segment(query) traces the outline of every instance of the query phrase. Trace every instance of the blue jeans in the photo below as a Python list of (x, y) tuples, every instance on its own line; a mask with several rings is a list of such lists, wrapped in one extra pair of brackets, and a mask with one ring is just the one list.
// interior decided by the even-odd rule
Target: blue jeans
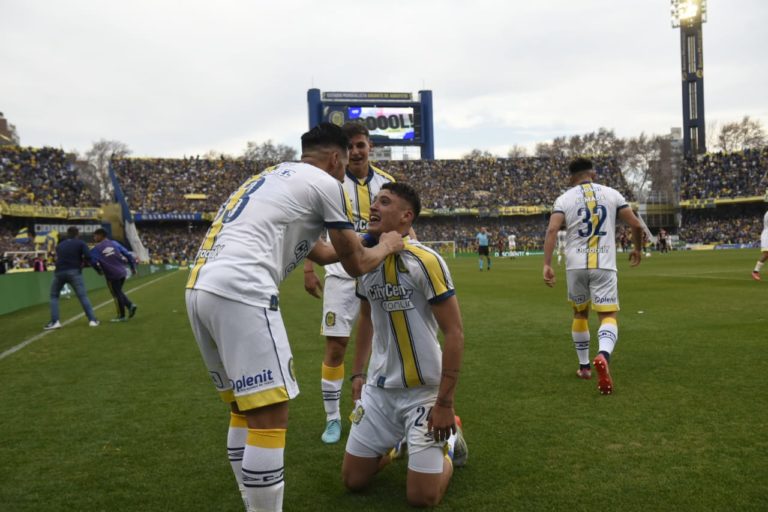
[(59, 320), (59, 299), (60, 293), (65, 284), (69, 284), (74, 290), (79, 300), (88, 319), (94, 321), (96, 318), (91, 304), (87, 296), (84, 281), (80, 270), (64, 270), (62, 271), (56, 271), (51, 286), (50, 301), (51, 317), (51, 321), (55, 322)]

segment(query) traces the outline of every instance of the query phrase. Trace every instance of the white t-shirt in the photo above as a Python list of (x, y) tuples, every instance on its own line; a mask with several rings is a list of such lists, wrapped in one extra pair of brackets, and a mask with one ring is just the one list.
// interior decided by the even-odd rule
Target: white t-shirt
[[(344, 178), (343, 187), (350, 201), (352, 217), (355, 231), (359, 234), (367, 233), (367, 225), (370, 218), (370, 207), (383, 184), (396, 181), (393, 177), (377, 167), (369, 165), (369, 172), (367, 177), (361, 181), (347, 170)], [(325, 266), (325, 274), (347, 279), (352, 279), (340, 263)]]
[(508, 237), (508, 242), (509, 246), (515, 246), (516, 244), (516, 235), (512, 234), (511, 233)]
[(565, 214), (566, 236), (566, 269), (603, 269), (616, 271), (615, 225), (618, 210), (630, 206), (619, 192), (612, 188), (594, 183), (586, 182), (571, 188), (557, 198), (554, 204), (553, 213), (561, 213)]
[(369, 385), (387, 388), (403, 388), (424, 385), (439, 385), (441, 376), (442, 351), (437, 338), (438, 325), (430, 306), (455, 294), (451, 277), (445, 262), (438, 253), (406, 237), (404, 250), (397, 254), (388, 256), (375, 270), (358, 278), (356, 294), (370, 303), (374, 334), (367, 381)]
[(324, 171), (306, 163), (283, 163), (245, 181), (222, 206), (207, 233), (195, 260), (186, 287), (203, 290), (250, 305), (277, 308), (278, 285), (307, 255), (325, 228), (353, 229), (349, 208), (341, 183)]

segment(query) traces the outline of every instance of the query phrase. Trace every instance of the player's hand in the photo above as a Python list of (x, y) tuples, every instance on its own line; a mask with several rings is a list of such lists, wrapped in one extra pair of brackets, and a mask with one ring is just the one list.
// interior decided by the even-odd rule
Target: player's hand
[(630, 253), (629, 258), (631, 266), (636, 266), (640, 264), (642, 257), (642, 252), (638, 250), (634, 250)]
[(355, 403), (361, 399), (362, 389), (366, 379), (360, 378), (354, 378), (351, 383), (351, 394), (353, 403)]
[(390, 254), (398, 252), (404, 249), (403, 236), (399, 233), (395, 231), (391, 231), (381, 235), (379, 238), (379, 245), (384, 244), (388, 249)]
[(304, 271), (304, 287), (307, 292), (311, 295), (317, 298), (322, 298), (323, 286), (322, 282), (319, 278), (314, 271)]
[(549, 265), (544, 264), (543, 269), (543, 278), (546, 285), (550, 287), (554, 287), (556, 281), (554, 269)]
[(433, 433), (433, 437), (436, 442), (445, 441), (450, 437), (450, 435), (456, 432), (455, 415), (454, 408), (442, 406), (435, 404), (431, 411), (428, 420), (428, 431)]

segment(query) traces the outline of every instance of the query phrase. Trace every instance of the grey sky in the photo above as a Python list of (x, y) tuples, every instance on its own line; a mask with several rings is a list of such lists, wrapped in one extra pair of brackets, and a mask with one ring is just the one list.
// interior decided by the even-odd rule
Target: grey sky
[[(99, 138), (117, 139), (128, 144), (136, 156), (180, 156), (216, 150), (239, 155), (249, 140), (278, 142), (297, 147), (300, 134), (308, 129), (306, 91), (313, 86), (325, 91), (434, 91), (436, 157), (450, 159), (477, 147), (504, 155), (513, 144), (529, 145), (558, 136), (592, 131), (602, 126), (615, 129), (619, 136), (666, 132), (682, 123), (678, 30), (670, 28), (669, 0), (479, 0), (475, 1), (435, 0), (373, 2), (363, 0), (195, 1), (0, 0), (0, 110), (18, 130), (23, 145), (48, 145), (83, 151)], [(704, 25), (705, 98), (707, 122), (729, 122), (748, 114), (768, 125), (768, 96), (765, 92), (768, 6), (766, 0), (708, 0), (709, 21)]]

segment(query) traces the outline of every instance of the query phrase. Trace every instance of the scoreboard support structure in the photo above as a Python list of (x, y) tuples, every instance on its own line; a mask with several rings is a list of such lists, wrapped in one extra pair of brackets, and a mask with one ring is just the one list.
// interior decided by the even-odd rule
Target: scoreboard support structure
[(416, 100), (411, 93), (393, 92), (321, 92), (318, 88), (308, 89), (307, 96), (310, 129), (321, 122), (329, 122), (340, 125), (350, 121), (361, 122), (368, 127), (372, 142), (377, 146), (408, 146), (420, 148), (421, 159), (434, 160), (434, 139), (432, 90), (420, 90)]

